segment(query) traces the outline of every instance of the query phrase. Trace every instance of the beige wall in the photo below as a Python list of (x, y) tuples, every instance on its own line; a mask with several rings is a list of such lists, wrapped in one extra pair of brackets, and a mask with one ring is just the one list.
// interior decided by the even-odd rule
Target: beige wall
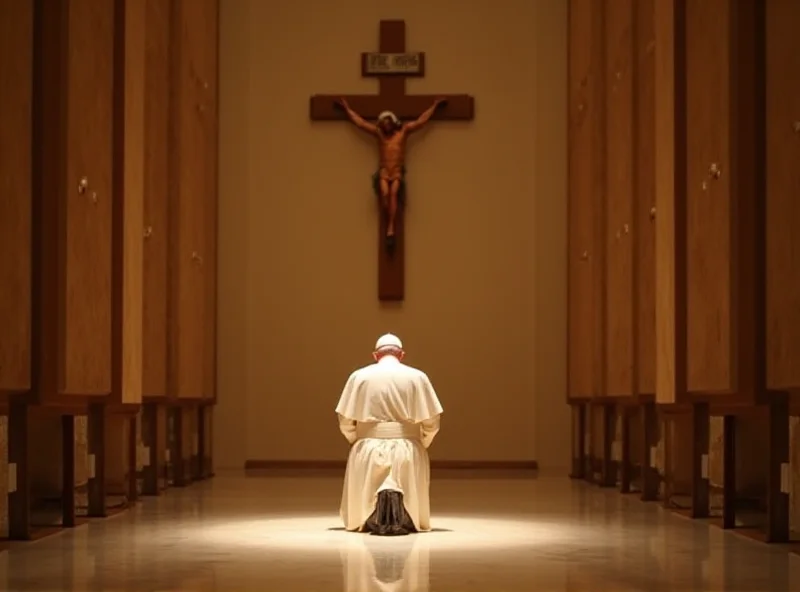
[[(406, 342), (409, 362), (431, 375), (445, 408), (442, 431), (432, 451), (433, 458), (452, 460), (537, 460), (544, 466), (566, 466), (569, 455), (568, 409), (565, 403), (566, 355), (566, 0), (409, 0), (401, 4), (363, 0), (294, 0), (290, 2), (223, 0), (221, 10), (221, 64), (219, 406), (215, 416), (215, 463), (221, 467), (240, 467), (245, 459), (343, 460), (347, 447), (337, 430), (333, 408), (349, 371), (370, 361), (370, 347), (381, 332), (394, 331)], [(376, 299), (376, 205), (368, 182), (377, 160), (372, 141), (345, 123), (308, 121), (308, 97), (316, 93), (376, 93), (378, 82), (360, 78), (359, 52), (377, 49), (378, 20), (401, 17), (407, 22), (408, 49), (426, 51), (427, 77), (408, 81), (409, 93), (469, 93), (476, 97), (476, 121), (435, 123), (409, 145), (406, 300), (401, 306), (382, 306)]]

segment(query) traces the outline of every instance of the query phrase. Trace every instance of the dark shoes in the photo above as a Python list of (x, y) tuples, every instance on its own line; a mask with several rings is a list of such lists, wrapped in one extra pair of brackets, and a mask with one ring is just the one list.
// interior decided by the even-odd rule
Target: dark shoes
[(365, 523), (363, 531), (373, 535), (382, 536), (401, 536), (417, 532), (415, 527), (403, 503), (403, 494), (397, 491), (384, 490), (379, 492), (375, 510), (370, 516)]

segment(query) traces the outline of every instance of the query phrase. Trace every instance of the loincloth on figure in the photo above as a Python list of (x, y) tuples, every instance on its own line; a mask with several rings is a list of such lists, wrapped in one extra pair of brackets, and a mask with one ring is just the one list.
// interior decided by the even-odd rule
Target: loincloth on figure
[(390, 183), (395, 180), (399, 180), (399, 185), (397, 195), (398, 204), (403, 205), (405, 201), (405, 180), (406, 170), (404, 166), (397, 169), (390, 171), (384, 168), (381, 168), (373, 174), (372, 179), (373, 191), (380, 200), (381, 194), (380, 182), (383, 177)]

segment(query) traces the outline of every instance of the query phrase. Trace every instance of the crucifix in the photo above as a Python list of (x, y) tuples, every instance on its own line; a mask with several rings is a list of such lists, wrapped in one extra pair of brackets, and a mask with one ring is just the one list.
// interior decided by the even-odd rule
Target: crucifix
[(380, 208), (378, 263), (378, 298), (383, 301), (403, 301), (404, 295), (404, 205), (407, 200), (405, 181), (405, 136), (420, 128), (429, 120), (472, 120), (474, 116), (474, 98), (468, 95), (406, 95), (405, 90), (405, 78), (411, 76), (424, 77), (425, 55), (421, 52), (405, 52), (405, 22), (401, 20), (381, 20), (380, 24), (379, 53), (361, 53), (362, 76), (379, 78), (379, 91), (378, 95), (315, 95), (310, 98), (310, 118), (314, 121), (349, 120), (378, 139), (380, 160), (378, 170), (373, 176), (372, 183)]

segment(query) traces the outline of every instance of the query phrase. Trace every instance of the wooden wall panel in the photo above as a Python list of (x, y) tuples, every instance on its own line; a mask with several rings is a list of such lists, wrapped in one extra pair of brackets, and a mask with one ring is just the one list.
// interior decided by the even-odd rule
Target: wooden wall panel
[(730, 99), (731, 81), (731, 2), (727, 0), (705, 0), (686, 3), (687, 81), (687, 289), (687, 378), (689, 391), (727, 391), (733, 388), (732, 273), (732, 177), (730, 122), (732, 114)]
[(766, 382), (764, 363), (765, 336), (764, 167), (764, 88), (761, 41), (764, 3), (748, 0), (733, 3), (726, 0), (710, 0), (706, 2), (687, 2), (687, 242), (688, 246), (687, 277), (688, 291), (687, 314), (687, 379), (689, 392), (731, 394), (750, 399), (760, 394)]
[[(64, 358), (63, 391), (68, 394), (105, 394), (111, 392), (111, 222), (113, 200), (112, 181), (112, 116), (113, 92), (114, 3), (103, 0), (70, 0), (67, 11), (69, 52), (67, 57), (66, 142), (65, 249), (62, 273), (64, 282), (63, 353)], [(88, 182), (85, 191), (79, 189), (84, 178)]]
[(31, 124), (33, 25), (33, 2), (0, 2), (0, 197), (0, 235), (3, 247), (0, 251), (0, 344), (0, 391), (23, 391), (30, 388), (31, 332), (31, 152), (32, 128)]
[(144, 141), (145, 145), (144, 166), (144, 248), (143, 375), (143, 395), (147, 397), (162, 397), (167, 395), (168, 322), (167, 317), (168, 287), (168, 243), (169, 229), (168, 212), (169, 190), (169, 162), (170, 32), (171, 0), (145, 0), (146, 35), (145, 76), (146, 100), (144, 109)]
[(117, 0), (117, 17), (116, 91), (115, 122), (119, 127), (115, 131), (115, 193), (119, 202), (114, 212), (115, 253), (114, 262), (114, 366), (115, 370), (114, 389), (122, 403), (140, 403), (142, 399), (143, 305), (143, 230), (144, 152), (145, 44), (146, 6), (141, 0)]
[(655, 116), (655, 173), (656, 227), (655, 261), (656, 283), (655, 317), (656, 325), (656, 401), (660, 403), (675, 403), (685, 389), (685, 251), (685, 201), (683, 143), (684, 124), (682, 120), (684, 96), (679, 71), (684, 66), (679, 58), (681, 54), (685, 3), (681, 0), (655, 0), (654, 62)]
[(635, 180), (634, 219), (635, 259), (636, 325), (636, 357), (637, 393), (653, 395), (655, 391), (655, 366), (656, 362), (655, 331), (655, 148), (655, 0), (637, 0), (634, 4), (636, 25), (635, 44), (635, 131), (633, 176)]
[(767, 287), (767, 343), (768, 383), (771, 388), (800, 388), (800, 231), (800, 111), (800, 78), (796, 73), (800, 72), (800, 37), (796, 29), (800, 19), (800, 4), (795, 0), (771, 0), (766, 5), (767, 15), (767, 158), (767, 242), (768, 264)]
[(203, 55), (207, 29), (204, 3), (190, 0), (174, 0), (171, 27), (171, 123), (170, 154), (171, 186), (169, 215), (170, 221), (169, 245), (170, 250), (169, 345), (169, 377), (171, 394), (184, 398), (201, 398), (204, 388), (202, 366), (205, 356), (205, 312), (206, 286), (203, 274), (206, 207), (206, 180), (204, 172), (207, 166), (208, 156), (205, 146), (205, 130), (206, 106), (203, 100), (205, 79)]
[(205, 281), (205, 322), (204, 343), (205, 347), (204, 366), (204, 382), (203, 395), (207, 398), (214, 398), (216, 394), (216, 372), (217, 274), (218, 168), (218, 38), (219, 17), (218, 0), (203, 0), (206, 24), (206, 41), (204, 45), (204, 78), (201, 82), (202, 100), (206, 108), (204, 122), (206, 161), (205, 188), (206, 206), (204, 262), (203, 272)]
[(34, 65), (34, 157), (32, 230), (35, 236), (32, 327), (34, 391), (39, 399), (62, 395), (107, 395), (111, 393), (112, 295), (112, 213), (114, 197), (112, 183), (114, 4), (100, 0), (53, 0), (36, 3), (35, 38), (40, 45)]
[(603, 391), (604, 383), (602, 369), (604, 365), (604, 335), (602, 328), (604, 316), (603, 282), (604, 252), (597, 221), (603, 221), (602, 197), (604, 193), (604, 116), (603, 83), (604, 68), (603, 53), (603, 5), (593, 0), (571, 0), (569, 11), (570, 48), (569, 53), (569, 275), (568, 396), (574, 398), (590, 397)]
[(617, 396), (633, 395), (634, 391), (634, 293), (633, 278), (634, 244), (631, 229), (634, 223), (633, 128), (634, 89), (633, 52), (633, 0), (610, 0), (605, 3), (605, 71), (606, 89), (605, 112), (607, 129), (605, 146), (606, 162), (605, 212), (606, 218), (605, 238), (606, 258), (605, 296), (606, 311), (606, 383), (605, 394)]

